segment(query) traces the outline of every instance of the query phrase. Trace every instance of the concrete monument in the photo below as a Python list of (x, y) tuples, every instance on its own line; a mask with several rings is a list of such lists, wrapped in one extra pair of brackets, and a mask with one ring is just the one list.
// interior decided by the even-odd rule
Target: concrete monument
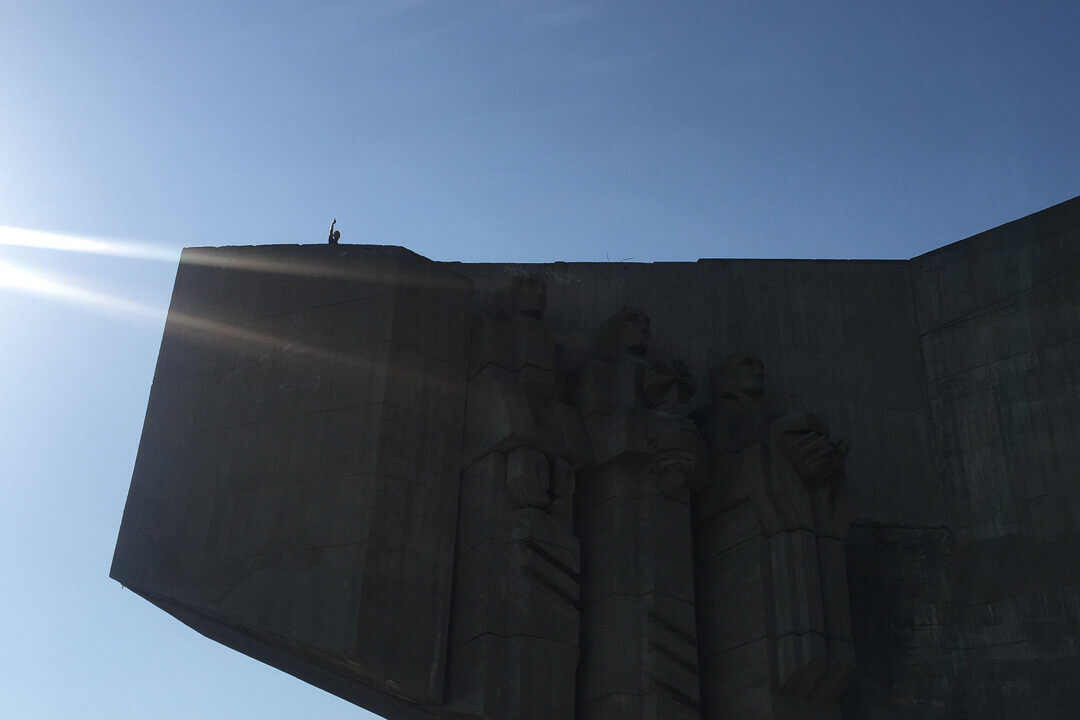
[(908, 261), (702, 260), (684, 263), (469, 264), (433, 262), (402, 248), (337, 244), (187, 249), (182, 254), (111, 576), (203, 634), (390, 719), (455, 718), (484, 720), (649, 719), (874, 720), (968, 718), (1073, 718), (1080, 714), (1080, 301), (1080, 203), (1079, 198)]

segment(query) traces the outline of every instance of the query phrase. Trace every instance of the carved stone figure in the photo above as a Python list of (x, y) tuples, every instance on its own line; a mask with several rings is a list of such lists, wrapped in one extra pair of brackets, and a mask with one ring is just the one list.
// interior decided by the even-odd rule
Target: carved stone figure
[(498, 314), (481, 319), (474, 332), (472, 369), (466, 405), (465, 445), (452, 611), (447, 703), (453, 710), (489, 719), (573, 717), (579, 648), (579, 545), (572, 522), (575, 470), (590, 458), (585, 432), (577, 413), (561, 400), (562, 377), (555, 340), (542, 323), (547, 288), (541, 280), (514, 277), (504, 294)]
[[(397, 246), (342, 245), (334, 223), (329, 243), (184, 249), (181, 259), (109, 576), (207, 637), (391, 720), (561, 720), (695, 716), (695, 696), (707, 719), (838, 720), (840, 690), (847, 720), (1074, 719), (1080, 706), (1078, 618), (1080, 603), (1080, 382), (1076, 363), (1080, 299), (1080, 203), (1078, 199), (905, 262), (703, 260), (695, 263), (555, 263), (527, 266), (552, 282), (509, 277), (520, 264), (435, 262)], [(650, 331), (713, 387), (709, 400), (695, 396), (687, 368), (662, 357)], [(664, 321), (631, 307), (604, 321), (616, 296), (665, 308)], [(749, 338), (769, 350), (769, 376), (759, 357), (720, 350)], [(845, 544), (848, 488), (858, 520)], [(805, 389), (821, 406), (794, 407), (790, 398)], [(695, 428), (706, 439), (708, 463), (697, 463)], [(833, 435), (858, 438), (854, 456)], [(853, 677), (852, 635), (861, 643)]]
[(770, 419), (763, 406), (763, 365), (757, 356), (741, 354), (729, 356), (713, 375), (713, 405), (700, 417), (710, 449), (711, 470), (708, 484), (694, 497), (695, 550), (705, 718), (727, 717), (736, 709), (755, 712), (754, 717), (840, 718), (837, 701), (854, 666), (843, 542), (849, 524), (843, 492), (846, 444), (833, 442), (822, 419), (800, 411)]
[(674, 411), (693, 394), (692, 378), (684, 365), (675, 361), (648, 361), (649, 317), (637, 308), (624, 308), (605, 323), (597, 333), (594, 357), (577, 372), (575, 394), (593, 444), (596, 462), (579, 474), (575, 521), (582, 544), (582, 663), (579, 673), (578, 720), (609, 718), (698, 718), (699, 683), (694, 603), (689, 488), (700, 474), (699, 437), (692, 422)]

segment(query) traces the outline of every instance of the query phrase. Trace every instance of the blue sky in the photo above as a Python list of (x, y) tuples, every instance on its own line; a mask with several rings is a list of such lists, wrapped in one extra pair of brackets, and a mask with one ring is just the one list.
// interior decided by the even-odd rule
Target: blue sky
[[(542, 0), (201, 3), (0, 1), (0, 572), (6, 591), (0, 594), (0, 696), (5, 716), (32, 718), (363, 718), (364, 712), (198, 636), (107, 578), (180, 248), (195, 245), (323, 242), (333, 216), (345, 242), (400, 244), (431, 258), (473, 261), (692, 260), (701, 257), (908, 258), (1080, 194), (1080, 3), (1071, 2), (606, 2)], [(88, 253), (40, 246), (78, 246), (83, 237), (108, 240)]]

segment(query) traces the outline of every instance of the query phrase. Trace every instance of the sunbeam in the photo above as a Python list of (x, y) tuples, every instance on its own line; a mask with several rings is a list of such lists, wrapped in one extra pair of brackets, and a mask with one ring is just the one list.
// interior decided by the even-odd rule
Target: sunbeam
[[(181, 336), (207, 344), (227, 345), (240, 356), (257, 356), (272, 353), (291, 358), (308, 357), (328, 364), (357, 369), (363, 367), (377, 369), (377, 365), (359, 355), (336, 352), (319, 346), (297, 342), (292, 338), (274, 335), (254, 329), (184, 312), (170, 311), (167, 315), (165, 335)], [(41, 273), (0, 260), (0, 291), (4, 290), (33, 295), (71, 304), (83, 310), (107, 314), (150, 327), (159, 327), (166, 314), (166, 309), (76, 286), (51, 278)]]
[(42, 274), (0, 260), (0, 289), (32, 294), (46, 297), (76, 305), (83, 308), (110, 313), (146, 324), (157, 325), (165, 313), (163, 309), (134, 301), (79, 287), (52, 279)]
[(239, 354), (255, 356), (271, 351), (294, 357), (308, 356), (330, 363), (351, 366), (364, 362), (356, 356), (334, 352), (318, 346), (296, 342), (291, 339), (189, 313), (170, 311), (165, 333), (182, 336), (198, 341), (222, 344), (226, 342)]
[[(383, 284), (401, 280), (394, 274), (388, 274), (385, 268), (349, 261), (350, 245), (330, 246), (322, 244), (284, 244), (261, 246), (258, 252), (235, 253), (233, 248), (193, 247), (185, 249), (181, 255), (176, 249), (165, 249), (148, 244), (64, 234), (0, 225), (0, 246), (72, 252), (158, 262), (200, 265), (251, 272)], [(418, 268), (407, 269), (403, 266), (397, 270), (418, 285), (434, 288), (444, 285), (446, 281), (431, 277)], [(387, 266), (394, 266), (397, 260), (391, 260)]]
[(104, 240), (81, 236), (55, 233), (8, 226), (0, 226), (0, 245), (38, 249), (74, 252), (173, 263), (177, 261), (178, 254), (177, 250), (168, 250), (144, 244), (122, 241)]
[[(226, 346), (238, 355), (250, 357), (279, 356), (288, 359), (308, 358), (360, 381), (364, 373), (376, 372), (384, 368), (361, 353), (346, 353), (215, 319), (151, 305), (83, 287), (0, 259), (0, 290), (33, 295), (72, 305), (82, 310), (109, 315), (148, 328), (160, 328), (165, 317), (165, 335), (181, 336), (208, 345)], [(425, 274), (423, 267), (395, 268), (402, 274), (386, 273), (387, 268), (360, 262), (348, 262), (349, 249), (320, 246), (315, 253), (295, 251), (301, 246), (271, 246), (256, 254), (234, 254), (230, 248), (195, 248), (184, 251), (181, 265), (206, 265), (255, 273), (280, 273), (375, 284), (401, 282), (403, 277), (416, 286), (431, 288), (448, 281)], [(177, 259), (174, 253), (139, 244), (108, 241), (0, 226), (0, 245), (95, 254), (174, 263)], [(423, 383), (425, 375), (398, 365), (393, 372)]]

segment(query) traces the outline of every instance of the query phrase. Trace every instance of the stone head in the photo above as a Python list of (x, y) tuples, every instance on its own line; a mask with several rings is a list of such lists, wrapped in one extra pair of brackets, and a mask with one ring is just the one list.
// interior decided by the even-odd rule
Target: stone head
[(644, 358), (647, 352), (650, 335), (650, 320), (648, 314), (639, 308), (624, 306), (600, 325), (594, 337), (594, 351), (598, 357), (612, 362), (628, 355), (635, 358)]
[(739, 400), (756, 402), (762, 398), (764, 389), (764, 367), (761, 358), (753, 354), (735, 353), (727, 357), (713, 375), (713, 395), (717, 400), (735, 401)]
[(531, 276), (512, 277), (508, 293), (508, 301), (509, 309), (513, 316), (525, 315), (537, 319), (541, 318), (546, 308), (547, 285), (545, 281)]
[(633, 307), (624, 307), (616, 314), (618, 335), (620, 347), (641, 358), (646, 354), (651, 331), (650, 326), (650, 318), (643, 310)]

